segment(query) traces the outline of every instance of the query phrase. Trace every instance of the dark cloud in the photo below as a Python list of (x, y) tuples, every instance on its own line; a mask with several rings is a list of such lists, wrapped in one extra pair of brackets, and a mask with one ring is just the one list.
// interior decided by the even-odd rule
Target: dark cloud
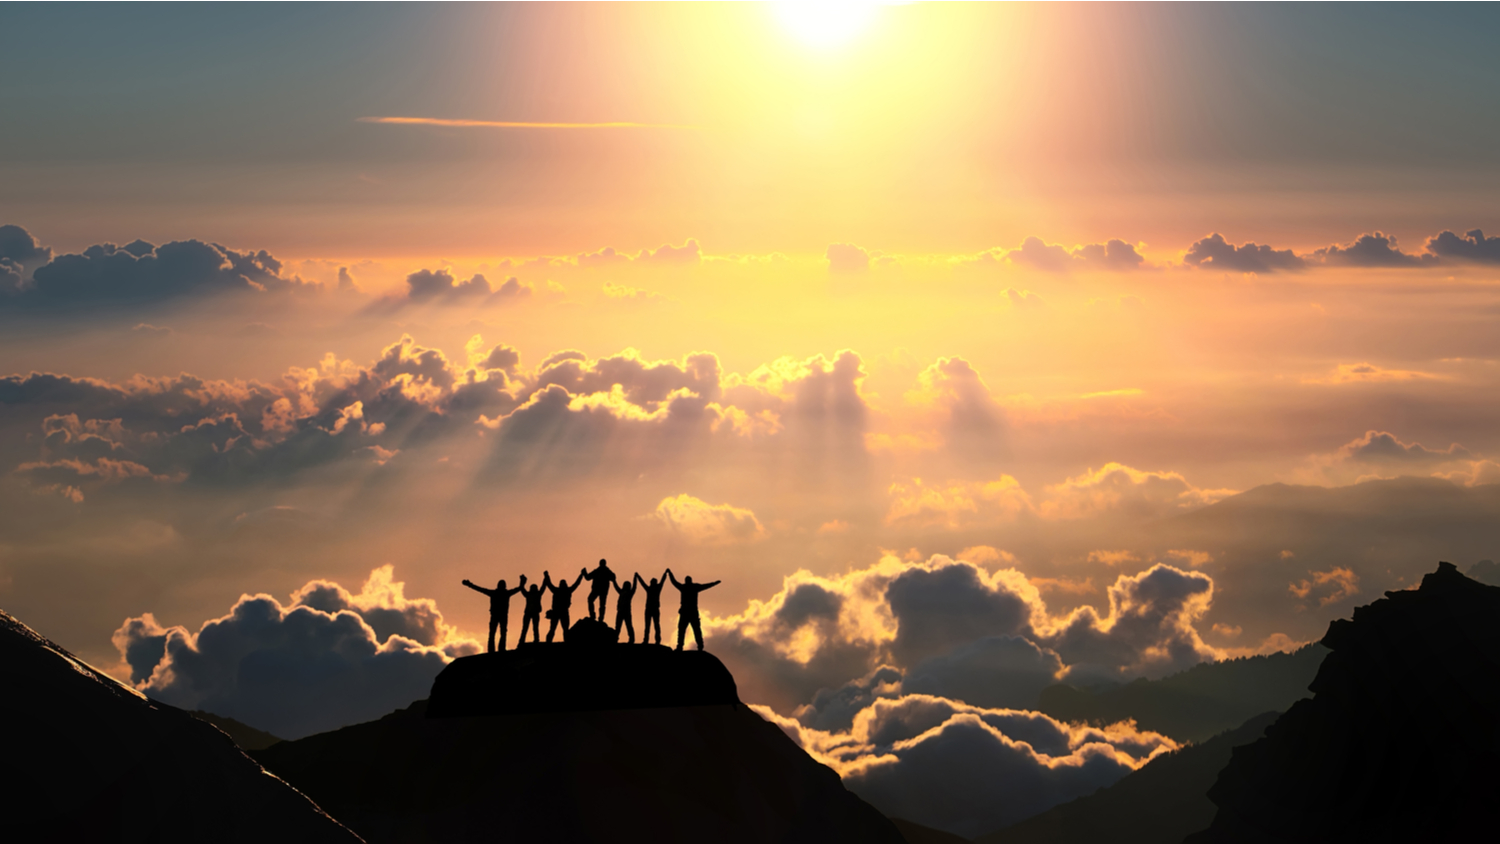
[(799, 707), (794, 714), (800, 723), (815, 730), (828, 731), (847, 731), (852, 725), (856, 714), (866, 709), (878, 698), (892, 698), (901, 696), (904, 673), (901, 669), (886, 665), (882, 665), (862, 677), (853, 680), (836, 689), (820, 689), (813, 697), (812, 702)]
[(1064, 668), (1058, 654), (1020, 636), (990, 636), (964, 645), (947, 654), (926, 659), (909, 670), (902, 683), (902, 691), (909, 694), (922, 693), (957, 700), (983, 707), (1024, 709), (1035, 707), (1041, 690), (1055, 683)]
[(200, 709), (240, 720), (283, 737), (296, 738), (379, 717), (427, 695), (432, 679), (452, 657), (478, 652), (476, 643), (456, 638), (430, 599), (407, 600), (388, 566), (374, 571), (363, 592), (355, 596), (335, 584), (317, 580), (295, 593), (285, 607), (269, 595), (242, 596), (226, 616), (207, 621), (194, 633), (183, 627), (162, 628), (150, 613), (126, 620), (114, 635), (114, 643), (131, 670), (132, 682), (148, 696), (185, 709)]
[(1364, 436), (1344, 445), (1338, 453), (1346, 459), (1368, 463), (1440, 463), (1449, 461), (1474, 459), (1475, 455), (1455, 442), (1443, 450), (1428, 449), (1419, 443), (1403, 443), (1394, 435), (1387, 432), (1370, 430)]
[(967, 563), (954, 563), (930, 569), (914, 567), (890, 581), (884, 596), (899, 628), (890, 648), (899, 664), (912, 665), (924, 658), (941, 654), (984, 637), (1030, 633), (1032, 606), (1025, 597), (983, 578), (982, 571)]
[(1292, 271), (1306, 268), (1306, 261), (1291, 250), (1276, 250), (1269, 246), (1251, 242), (1236, 246), (1227, 242), (1221, 234), (1216, 233), (1193, 243), (1184, 257), (1184, 262), (1204, 268), (1225, 270), (1233, 272), (1265, 274), (1280, 271)]
[(1103, 619), (1091, 605), (1079, 608), (1037, 641), (1056, 651), (1068, 665), (1067, 676), (1079, 682), (1094, 679), (1118, 680), (1126, 676), (1162, 676), (1217, 657), (1216, 652), (1202, 641), (1194, 625), (1208, 612), (1213, 596), (1213, 579), (1201, 572), (1187, 572), (1161, 563), (1134, 576), (1120, 576), (1108, 590), (1109, 612)]
[(499, 288), (493, 289), (484, 275), (477, 274), (462, 282), (457, 281), (447, 270), (432, 271), (424, 269), (408, 275), (406, 280), (408, 287), (406, 299), (411, 302), (453, 302), (486, 299), (493, 302), (511, 301), (529, 297), (533, 292), (533, 287), (513, 277), (507, 279)]
[(1378, 231), (1371, 234), (1363, 234), (1347, 245), (1332, 245), (1312, 252), (1314, 258), (1332, 266), (1379, 268), (1394, 267), (1417, 267), (1433, 264), (1438, 260), (1436, 255), (1416, 255), (1404, 253), (1398, 248), (1395, 238)]
[(1468, 232), (1462, 237), (1450, 231), (1444, 231), (1428, 239), (1426, 246), (1427, 252), (1440, 257), (1479, 263), (1500, 263), (1500, 237), (1485, 237), (1482, 230), (1476, 229)]
[(1118, 239), (1111, 239), (1105, 243), (1086, 244), (1070, 250), (1059, 244), (1048, 244), (1039, 238), (1032, 236), (1026, 238), (1017, 249), (1006, 252), (1006, 258), (1013, 263), (1048, 272), (1061, 272), (1079, 270), (1129, 271), (1139, 269), (1145, 261), (1133, 245)]
[(854, 273), (863, 272), (869, 269), (870, 261), (870, 254), (864, 249), (854, 244), (836, 243), (827, 247), (825, 257), (829, 264), (829, 270), (834, 273)]
[(847, 787), (885, 813), (968, 837), (994, 830), (1117, 781), (1158, 754), (1177, 748), (1173, 740), (1120, 723), (1107, 728), (1066, 725), (1039, 713), (976, 707), (928, 695), (906, 695), (895, 698), (879, 697), (858, 713), (848, 731), (820, 731), (764, 710), (759, 710), (814, 756), (839, 771)]
[[(36, 266), (27, 281), (0, 300), (0, 307), (71, 309), (156, 302), (186, 296), (229, 292), (260, 293), (304, 288), (302, 280), (282, 275), (282, 264), (266, 252), (238, 252), (216, 244), (190, 240), (155, 246), (139, 239), (123, 247), (108, 243), (89, 247), (83, 253), (60, 255)], [(1, 249), (22, 257), (0, 256), (23, 268), (50, 254), (50, 250), (40, 249), (24, 230), (9, 225), (0, 229)]]
[(52, 255), (50, 248), (43, 247), (26, 229), (15, 225), (2, 225), (0, 229), (0, 266), (7, 264), (15, 268), (18, 275), (24, 275), (26, 271), (33, 269), (48, 262)]

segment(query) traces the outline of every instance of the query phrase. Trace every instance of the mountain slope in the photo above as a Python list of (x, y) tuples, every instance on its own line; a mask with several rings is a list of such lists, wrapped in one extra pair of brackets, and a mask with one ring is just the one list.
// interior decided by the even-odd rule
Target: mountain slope
[(356, 842), (360, 840), (303, 796), (250, 760), (222, 731), (177, 709), (151, 701), (80, 660), (0, 610), (0, 663), (5, 669), (6, 689), (0, 696), (0, 744), (5, 774), (0, 791), (0, 813), (12, 834), (25, 829), (26, 841), (215, 842)]
[(1219, 808), (1209, 829), (1190, 838), (1196, 844), (1349, 840), (1374, 842), (1476, 840), (1500, 827), (1500, 774), (1494, 762), (1500, 754), (1500, 589), (1467, 579), (1451, 564), (1443, 563), (1414, 590), (1396, 592), (1354, 611), (1352, 620), (1334, 620), (1322, 642), (1331, 649), (1312, 686), (1315, 697), (1298, 702), (1257, 742), (1237, 749), (1208, 795)]
[[(734, 700), (732, 677), (710, 654), (658, 654), (639, 646), (578, 647), (572, 642), (540, 646), (505, 658), (469, 657), (456, 661), (434, 685), (432, 717), (424, 700), (379, 720), (276, 745), (254, 753), (263, 764), (303, 790), (371, 842), (489, 842), (502, 835), (528, 842), (652, 841), (661, 842), (903, 842), (893, 823), (845, 788), (836, 772), (812, 759), (778, 728), (739, 703), (660, 707), (662, 688), (692, 691), (697, 681), (723, 671), (729, 700)], [(590, 682), (596, 675), (562, 670), (604, 660), (657, 672), (635, 676), (628, 670), (617, 671), (613, 687)], [(566, 675), (571, 693), (564, 701), (532, 681)], [(596, 709), (594, 700), (644, 704), (643, 708)]]
[(976, 839), (976, 844), (1091, 844), (1105, 840), (1117, 844), (1178, 844), (1185, 835), (1207, 828), (1217, 810), (1206, 794), (1220, 771), (1229, 761), (1233, 748), (1255, 741), (1279, 715), (1270, 711), (1254, 717), (1236, 729), (1219, 734), (1201, 744), (1192, 745), (1157, 758), (1108, 788), (1059, 806), (1007, 828)]
[(1287, 710), (1295, 701), (1310, 696), (1307, 690), (1328, 650), (1320, 644), (1310, 644), (1296, 651), (1203, 664), (1159, 680), (1138, 680), (1126, 685), (1096, 692), (1056, 684), (1042, 691), (1037, 709), (1060, 720), (1103, 724), (1134, 718), (1141, 728), (1163, 733), (1181, 741), (1202, 741), (1245, 722), (1258, 713)]

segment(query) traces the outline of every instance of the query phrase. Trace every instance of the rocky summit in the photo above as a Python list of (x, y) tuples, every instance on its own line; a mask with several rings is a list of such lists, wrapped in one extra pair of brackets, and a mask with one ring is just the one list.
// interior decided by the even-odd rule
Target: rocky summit
[(659, 644), (618, 644), (608, 626), (585, 618), (574, 625), (564, 643), (523, 643), (516, 649), (454, 659), (435, 679), (426, 708), (427, 717), (438, 717), (638, 709), (683, 706), (739, 704), (734, 677), (716, 657), (704, 651), (675, 651)]
[(1352, 620), (1334, 620), (1321, 643), (1331, 649), (1310, 688), (1315, 697), (1297, 702), (1256, 742), (1237, 749), (1207, 796), (1219, 807), (1210, 828), (1187, 839), (1192, 844), (1255, 844), (1259, 842), (1384, 842), (1480, 840), (1500, 827), (1500, 769), (1495, 762), (1500, 753), (1500, 588), (1473, 581), (1445, 562), (1413, 591), (1387, 592), (1384, 598), (1355, 610)]

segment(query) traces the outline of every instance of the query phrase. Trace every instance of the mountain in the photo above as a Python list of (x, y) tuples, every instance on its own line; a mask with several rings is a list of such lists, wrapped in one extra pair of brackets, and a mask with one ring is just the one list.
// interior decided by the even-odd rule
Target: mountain
[(150, 700), (79, 659), (0, 610), (0, 665), (4, 665), (6, 686), (0, 697), (0, 738), (6, 775), (0, 788), (0, 811), (11, 837), (23, 831), (25, 841), (202, 842), (359, 842), (359, 838), (244, 754), (224, 732), (182, 711)]
[(1256, 741), (1279, 715), (1268, 711), (1251, 719), (1235, 729), (1159, 757), (1109, 787), (1061, 805), (1009, 827), (976, 839), (976, 844), (1092, 844), (1106, 840), (1115, 844), (1178, 844), (1185, 835), (1207, 828), (1217, 811), (1206, 795), (1221, 769), (1228, 763), (1233, 748)]
[[(379, 720), (268, 747), (254, 754), (263, 764), (303, 790), (371, 842), (467, 842), (509, 837), (528, 842), (652, 841), (657, 842), (904, 842), (902, 834), (890, 821), (845, 788), (836, 772), (816, 762), (776, 727), (736, 700), (728, 671), (709, 653), (675, 653), (653, 646), (613, 644), (586, 647), (573, 641), (455, 660), (434, 683), (434, 696)], [(669, 705), (701, 700), (695, 679), (714, 684), (728, 677), (728, 702), (709, 705)], [(569, 695), (535, 684), (548, 676), (567, 686)], [(608, 660), (614, 667), (597, 674), (573, 670)]]
[(906, 844), (970, 844), (970, 839), (945, 831), (939, 830), (899, 818), (891, 818), (893, 823), (905, 838)]
[(1137, 680), (1129, 684), (1096, 692), (1059, 684), (1044, 689), (1039, 697), (1038, 710), (1064, 721), (1106, 724), (1134, 718), (1139, 727), (1168, 735), (1180, 741), (1203, 741), (1264, 711), (1286, 711), (1294, 702), (1309, 695), (1307, 690), (1328, 650), (1315, 642), (1292, 653), (1279, 653), (1202, 664), (1159, 680)]
[(213, 725), (225, 733), (243, 750), (249, 751), (263, 749), (281, 741), (279, 737), (252, 727), (234, 719), (199, 710), (192, 710), (190, 715)]
[(1315, 697), (1298, 702), (1255, 743), (1237, 749), (1207, 796), (1219, 807), (1210, 828), (1187, 839), (1195, 844), (1340, 841), (1380, 842), (1480, 840), (1500, 828), (1500, 772), (1494, 761), (1500, 754), (1500, 589), (1466, 578), (1452, 564), (1442, 563), (1413, 590), (1394, 592), (1354, 611), (1352, 620), (1334, 620), (1322, 642), (1331, 649), (1311, 687)]

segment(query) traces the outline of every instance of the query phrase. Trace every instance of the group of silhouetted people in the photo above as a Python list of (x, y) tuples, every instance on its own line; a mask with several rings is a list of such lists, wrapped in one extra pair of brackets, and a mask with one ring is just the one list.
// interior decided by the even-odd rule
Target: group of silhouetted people
[(528, 628), (532, 633), (534, 642), (539, 642), (544, 588), (552, 593), (552, 607), (545, 614), (550, 623), (545, 642), (552, 642), (559, 625), (563, 629), (565, 639), (570, 626), (570, 616), (573, 593), (585, 578), (591, 582), (587, 603), (589, 619), (604, 622), (611, 586), (618, 596), (615, 623), (616, 638), (624, 626), (630, 643), (635, 643), (632, 604), (637, 591), (645, 592), (643, 643), (649, 643), (654, 625), (656, 644), (661, 644), (660, 601), (662, 591), (668, 579), (680, 594), (676, 650), (682, 650), (686, 631), (691, 626), (699, 651), (704, 649), (697, 594), (721, 582), (695, 583), (690, 575), (679, 582), (668, 567), (661, 578), (644, 579), (637, 573), (624, 584), (619, 583), (613, 571), (602, 558), (592, 572), (584, 568), (570, 585), (565, 578), (555, 584), (545, 570), (543, 584), (527, 586), (527, 577), (521, 574), (518, 587), (510, 589), (502, 578), (494, 589), (487, 589), (464, 579), (462, 584), (490, 597), (488, 652), (496, 651), (496, 629), (500, 631), (499, 650), (506, 650), (510, 598), (520, 592), (524, 598), (523, 623), (519, 641), (524, 643)]

